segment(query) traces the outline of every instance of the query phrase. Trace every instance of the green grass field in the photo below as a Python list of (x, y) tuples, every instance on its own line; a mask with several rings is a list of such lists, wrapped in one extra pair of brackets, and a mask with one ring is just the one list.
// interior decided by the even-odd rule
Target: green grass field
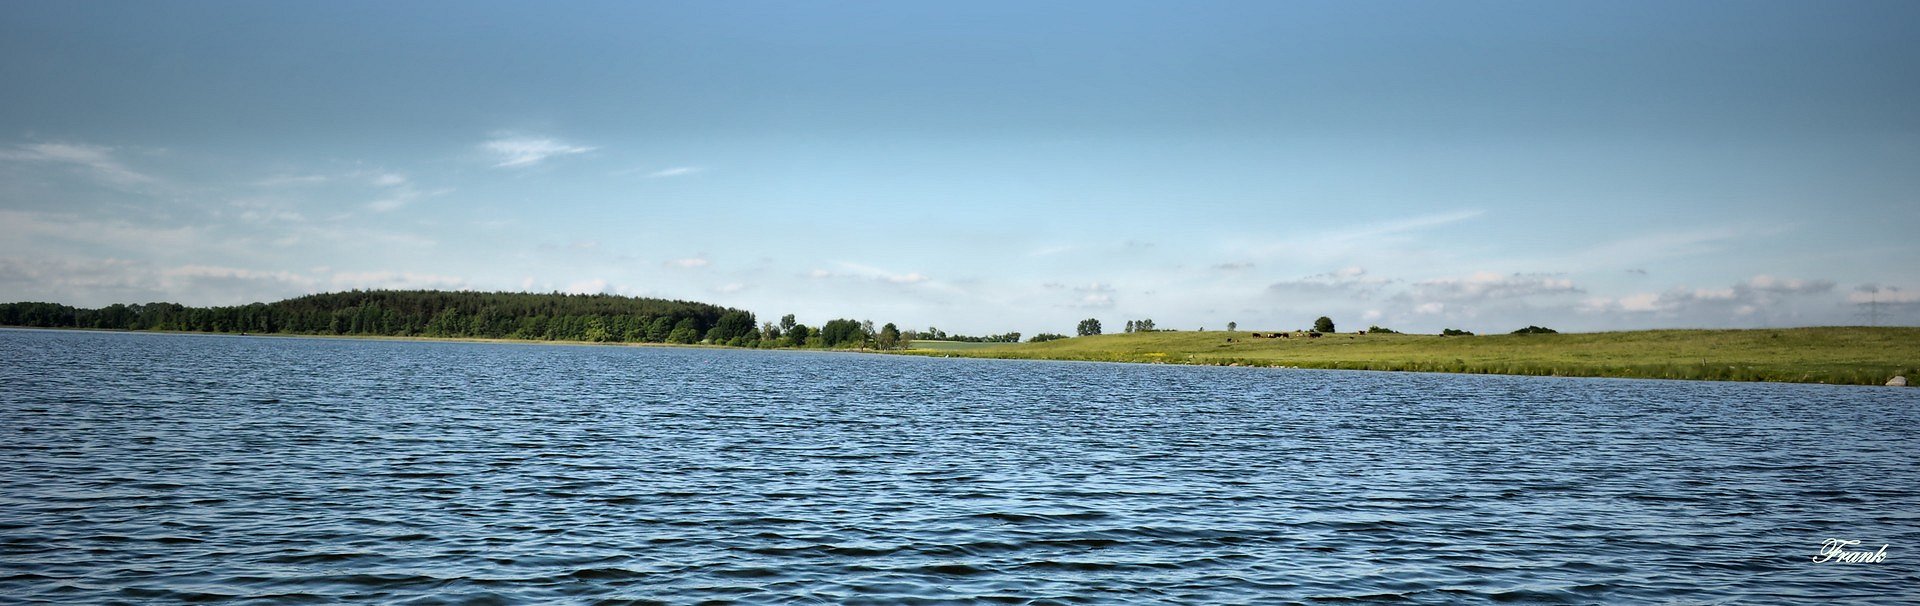
[(968, 351), (1010, 345), (1005, 343), (981, 343), (958, 341), (924, 340), (913, 340), (910, 345), (911, 350), (934, 352)]
[(1005, 344), (959, 344), (973, 347), (912, 352), (979, 357), (1370, 370), (1670, 379), (1793, 382), (1880, 385), (1896, 374), (1920, 380), (1920, 328), (1817, 327), (1813, 328), (1733, 330), (1667, 330), (1533, 335), (1496, 335), (1461, 337), (1392, 334), (1382, 335), (1329, 334), (1317, 339), (1256, 339), (1248, 331), (1168, 332), (1103, 335), (1037, 343)]

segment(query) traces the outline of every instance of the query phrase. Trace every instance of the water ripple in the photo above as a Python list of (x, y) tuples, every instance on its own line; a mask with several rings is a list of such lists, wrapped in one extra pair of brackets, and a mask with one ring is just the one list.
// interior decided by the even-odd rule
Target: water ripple
[[(1920, 560), (1903, 555), (1920, 542), (1919, 392), (1892, 389), (912, 358), (794, 352), (394, 342), (0, 330), (0, 596), (21, 603), (645, 603), (907, 604), (920, 603), (1682, 603), (1915, 602)], [(1810, 558), (1828, 536), (1891, 545), (1882, 564), (1812, 564)]]

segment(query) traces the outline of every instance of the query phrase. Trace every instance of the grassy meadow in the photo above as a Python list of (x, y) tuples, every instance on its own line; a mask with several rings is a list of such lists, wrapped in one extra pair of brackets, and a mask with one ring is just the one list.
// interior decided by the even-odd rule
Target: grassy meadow
[(923, 348), (917, 340), (911, 353), (976, 357), (1463, 373), (1882, 385), (1895, 374), (1920, 380), (1920, 328), (1818, 327), (1812, 328), (1730, 330), (1663, 330), (1585, 333), (1445, 337), (1430, 335), (1337, 333), (1317, 338), (1254, 338), (1251, 331), (1161, 332), (1102, 335), (1036, 343), (1004, 344), (963, 344), (976, 347), (945, 349)]
[(928, 340), (913, 340), (910, 345), (911, 349), (916, 351), (937, 352), (969, 351), (1002, 346), (1015, 345), (1007, 343), (984, 343), (960, 341)]

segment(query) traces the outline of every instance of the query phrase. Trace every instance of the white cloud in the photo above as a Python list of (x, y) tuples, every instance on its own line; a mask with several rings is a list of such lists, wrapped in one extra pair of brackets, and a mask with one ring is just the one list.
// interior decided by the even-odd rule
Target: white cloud
[(744, 284), (736, 282), (734, 283), (729, 283), (713, 288), (714, 292), (725, 294), (737, 293), (748, 288)]
[(822, 269), (816, 269), (811, 270), (808, 274), (808, 277), (814, 279), (821, 279), (828, 278), (833, 276), (832, 272)]
[(33, 143), (18, 145), (10, 150), (0, 150), (0, 159), (8, 160), (65, 164), (81, 168), (91, 176), (118, 185), (128, 185), (155, 182), (154, 178), (131, 169), (114, 157), (114, 148), (72, 143)]
[(1585, 292), (1569, 279), (1556, 277), (1549, 274), (1503, 274), (1481, 271), (1464, 278), (1449, 278), (1429, 280), (1415, 283), (1412, 295), (1421, 300), (1468, 301), (1515, 298), (1548, 295), (1575, 294)]
[(1355, 266), (1351, 266), (1324, 273), (1311, 275), (1300, 279), (1277, 282), (1268, 285), (1268, 290), (1273, 293), (1290, 295), (1309, 294), (1344, 294), (1357, 299), (1368, 299), (1392, 281), (1387, 279), (1368, 278), (1366, 269)]
[(596, 278), (591, 280), (573, 282), (566, 288), (566, 292), (574, 294), (598, 294), (609, 293), (609, 283), (606, 279)]
[(526, 137), (503, 137), (485, 142), (481, 148), (497, 157), (496, 168), (518, 168), (532, 166), (554, 157), (587, 153), (598, 148), (594, 147), (575, 145), (550, 138)]
[(58, 214), (8, 210), (0, 210), (0, 236), (0, 252), (10, 248), (38, 248), (41, 244), (34, 239), (62, 241), (87, 245), (96, 250), (136, 250), (149, 258), (201, 248), (207, 243), (205, 226), (155, 227), (116, 220), (97, 220)]
[(1823, 280), (1802, 280), (1780, 279), (1765, 275), (1759, 275), (1745, 282), (1747, 288), (1758, 291), (1789, 294), (1826, 292), (1834, 287), (1834, 282)]
[(931, 282), (931, 278), (923, 274), (916, 272), (898, 273), (871, 266), (842, 262), (838, 264), (844, 269), (850, 270), (851, 274), (881, 282), (904, 285), (926, 283)]
[(453, 192), (451, 188), (446, 188), (428, 191), (423, 191), (416, 188), (408, 177), (402, 174), (385, 172), (372, 175), (368, 182), (382, 190), (380, 197), (367, 204), (367, 208), (375, 212), (390, 212), (410, 205), (422, 199), (444, 195)]
[(685, 258), (675, 259), (665, 262), (665, 266), (690, 269), (706, 267), (710, 265), (710, 261), (704, 257), (696, 256)]
[(281, 175), (261, 179), (253, 182), (253, 186), (268, 188), (308, 186), (328, 182), (331, 178), (325, 175)]
[(398, 271), (369, 271), (367, 272), (342, 272), (333, 274), (329, 280), (334, 290), (361, 289), (435, 289), (464, 290), (469, 288), (467, 280), (458, 277), (432, 274)]
[(1761, 275), (1725, 288), (1697, 288), (1675, 287), (1659, 293), (1638, 293), (1616, 297), (1597, 297), (1586, 300), (1576, 309), (1586, 313), (1622, 313), (1684, 319), (1710, 319), (1716, 324), (1728, 315), (1743, 316), (1763, 315), (1783, 311), (1791, 313), (1792, 302), (1831, 291), (1834, 285), (1832, 281), (1782, 279)]
[(667, 178), (683, 176), (695, 174), (703, 171), (704, 169), (700, 167), (672, 167), (651, 172), (645, 175), (648, 178)]

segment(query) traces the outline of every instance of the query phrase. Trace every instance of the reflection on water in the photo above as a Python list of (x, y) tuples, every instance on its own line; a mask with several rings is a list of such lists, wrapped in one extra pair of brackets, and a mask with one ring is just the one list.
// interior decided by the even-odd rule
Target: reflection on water
[[(1919, 578), (1920, 488), (1920, 390), (940, 359), (797, 352), (399, 342), (0, 330), (0, 594), (9, 601), (144, 602), (253, 597), (270, 601), (641, 602), (1267, 603), (1335, 598), (1402, 599), (1417, 602), (1912, 601)], [(1812, 563), (1827, 537), (1892, 545), (1880, 564)]]

